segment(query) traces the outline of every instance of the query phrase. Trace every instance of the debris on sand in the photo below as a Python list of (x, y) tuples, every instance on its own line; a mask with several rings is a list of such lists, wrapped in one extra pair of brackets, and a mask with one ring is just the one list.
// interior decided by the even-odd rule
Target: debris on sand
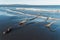
[(9, 28), (5, 31), (4, 30), (3, 34), (6, 34), (12, 31), (12, 28), (11, 27)]

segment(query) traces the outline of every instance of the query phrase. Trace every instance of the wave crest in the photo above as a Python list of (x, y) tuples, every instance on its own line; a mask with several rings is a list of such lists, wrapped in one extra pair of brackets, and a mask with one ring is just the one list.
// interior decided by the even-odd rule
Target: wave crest
[(60, 14), (60, 10), (58, 9), (54, 10), (56, 9), (50, 10), (52, 9), (43, 9), (31, 8), (16, 8), (16, 10), (30, 10), (40, 12), (59, 12)]

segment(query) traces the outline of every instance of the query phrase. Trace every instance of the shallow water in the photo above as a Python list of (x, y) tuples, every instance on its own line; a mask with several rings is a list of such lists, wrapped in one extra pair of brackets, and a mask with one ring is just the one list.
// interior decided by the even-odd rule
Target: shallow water
[[(5, 9), (10, 9), (17, 12), (21, 12), (25, 14), (32, 14), (32, 15), (42, 15), (42, 16), (46, 16), (46, 17), (60, 18), (60, 13), (56, 12), (54, 14), (53, 12), (45, 12), (44, 10), (43, 12), (33, 11), (33, 9), (32, 10), (16, 10), (16, 8), (21, 8), (21, 7), (2, 7), (0, 8), (0, 38), (1, 40), (60, 40), (60, 31), (59, 30), (60, 30), (60, 21), (59, 20), (56, 20), (56, 23), (55, 23), (51, 25), (52, 30), (56, 29), (56, 31), (55, 32), (52, 32), (49, 30), (43, 25), (48, 24), (46, 22), (42, 22), (42, 21), (44, 21), (45, 19), (42, 19), (42, 18), (36, 18), (36, 19), (34, 19), (34, 20), (30, 21), (26, 25), (23, 26), (19, 25), (19, 22), (21, 22), (21, 20), (24, 20), (25, 18), (28, 18), (29, 19), (33, 18), (34, 16), (21, 15), (21, 14), (18, 14), (14, 12), (11, 12)], [(7, 35), (4, 35), (1, 33), (6, 30), (8, 27), (12, 27), (15, 28), (14, 30), (7, 34)], [(48, 10), (51, 10), (55, 8), (40, 8), (40, 9), (48, 9)], [(48, 20), (48, 22), (50, 22), (55, 20)], [(39, 9), (38, 7), (35, 8), (36, 9), (36, 8)], [(58, 10), (58, 8), (56, 8)], [(35, 22), (37, 22), (35, 23)], [(39, 23), (39, 22), (41, 22)], [(23, 7), (22, 7), (23, 8)], [(27, 8), (27, 7), (26, 7)], [(31, 7), (30, 7), (31, 8)]]

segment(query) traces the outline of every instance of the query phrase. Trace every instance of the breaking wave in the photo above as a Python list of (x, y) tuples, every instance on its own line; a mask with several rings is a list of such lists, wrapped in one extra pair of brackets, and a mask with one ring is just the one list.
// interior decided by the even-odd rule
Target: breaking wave
[(28, 10), (40, 12), (55, 12), (53, 13), (57, 12), (60, 13), (60, 9), (44, 9), (32, 8), (16, 8), (16, 10)]
[[(48, 18), (48, 17), (42, 16), (37, 15), (27, 14), (20, 12), (15, 11), (8, 9), (6, 9), (7, 11), (17, 13), (15, 14), (23, 15), (30, 16), (34, 16), (34, 17), (38, 16), (38, 18), (44, 18), (44, 19)], [(60, 20), (60, 18), (53, 18), (49, 17), (50, 21), (51, 20)]]

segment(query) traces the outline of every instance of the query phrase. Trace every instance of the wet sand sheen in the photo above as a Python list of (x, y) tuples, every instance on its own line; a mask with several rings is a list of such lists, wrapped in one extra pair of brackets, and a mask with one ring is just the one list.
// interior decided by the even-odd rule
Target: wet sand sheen
[[(30, 23), (18, 28), (16, 28), (12, 31), (6, 35), (2, 35), (1, 40), (40, 40), (38, 39), (42, 40), (49, 40), (47, 39), (51, 40), (54, 39), (55, 38), (54, 35), (52, 35), (53, 33), (48, 30), (48, 29), (43, 25), (47, 23), (41, 22), (43, 23), (38, 23), (36, 24), (35, 22), (31, 22), (33, 23)], [(50, 34), (51, 32), (52, 34)], [(43, 39), (43, 38), (44, 38), (45, 39)], [(51, 39), (51, 38), (52, 38), (53, 39)]]

